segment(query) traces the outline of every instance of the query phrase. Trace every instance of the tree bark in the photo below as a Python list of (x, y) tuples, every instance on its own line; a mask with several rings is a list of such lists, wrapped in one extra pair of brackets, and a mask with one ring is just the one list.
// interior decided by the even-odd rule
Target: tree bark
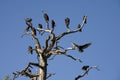
[(40, 63), (39, 63), (42, 68), (40, 68), (39, 75), (39, 80), (46, 80), (47, 76), (47, 60), (44, 56), (43, 58), (43, 55), (40, 55)]

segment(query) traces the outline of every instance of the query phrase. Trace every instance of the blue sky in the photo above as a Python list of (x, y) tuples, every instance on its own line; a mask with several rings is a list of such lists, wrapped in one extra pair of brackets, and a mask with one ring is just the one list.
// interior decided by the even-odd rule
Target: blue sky
[[(27, 53), (27, 49), (29, 45), (30, 45), (34, 46), (34, 42), (32, 40), (30, 36), (26, 36), (23, 38), (20, 37), (23, 33), (26, 26), (24, 20), (27, 16), (33, 19), (33, 24), (36, 28), (38, 23), (43, 23), (41, 24), (45, 25), (45, 21), (44, 23), (42, 13), (41, 11), (43, 10), (48, 13), (50, 19), (54, 19), (56, 22), (56, 27), (55, 31), (58, 35), (61, 32), (66, 30), (64, 20), (68, 16), (71, 20), (70, 26), (72, 30), (73, 29), (76, 28), (78, 24), (82, 22), (82, 17), (85, 15), (89, 16), (88, 17), (88, 21), (86, 25), (85, 25), (82, 33), (78, 33), (64, 37), (61, 42), (60, 42), (62, 46), (66, 47), (70, 47), (72, 45), (69, 43), (74, 42), (80, 44), (86, 43), (88, 42), (92, 42), (92, 45), (87, 49), (86, 49), (84, 53), (80, 53), (76, 51), (70, 52), (71, 55), (81, 58), (83, 61), (83, 63), (76, 62), (64, 56), (58, 56), (53, 60), (55, 61), (49, 61), (48, 73), (56, 73), (56, 75), (48, 79), (49, 80), (74, 80), (74, 77), (79, 74), (82, 73), (81, 67), (84, 65), (91, 65), (91, 66), (95, 65), (99, 66), (100, 70), (101, 71), (92, 70), (83, 78), (80, 80), (119, 80), (120, 78), (120, 49), (119, 44), (120, 46), (120, 40), (119, 36), (120, 32), (120, 0), (33, 0), (0, 0), (0, 55), (1, 53), (0, 60), (0, 80), (2, 80), (9, 73), (12, 77), (12, 72), (14, 72), (22, 69), (26, 66), (29, 61), (34, 62), (36, 61), (35, 56), (29, 55)], [(30, 80), (27, 78), (22, 78), (24, 77), (16, 79), (17, 80)]]

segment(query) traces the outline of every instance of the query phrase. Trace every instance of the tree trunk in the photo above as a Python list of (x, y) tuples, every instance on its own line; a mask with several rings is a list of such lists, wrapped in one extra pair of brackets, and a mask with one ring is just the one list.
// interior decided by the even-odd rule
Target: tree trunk
[(39, 75), (39, 80), (46, 80), (47, 74), (47, 60), (44, 56), (43, 58), (43, 55), (40, 55), (40, 63), (39, 63), (42, 68), (40, 68)]

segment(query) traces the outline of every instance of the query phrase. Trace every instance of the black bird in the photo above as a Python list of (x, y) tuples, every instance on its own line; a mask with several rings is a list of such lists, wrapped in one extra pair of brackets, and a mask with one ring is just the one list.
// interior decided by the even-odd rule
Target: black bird
[(44, 11), (42, 11), (44, 19), (45, 19), (46, 23), (48, 23), (49, 19), (49, 17), (47, 13), (44, 13)]
[(84, 23), (87, 24), (87, 16), (83, 16), (83, 20), (85, 20)]
[(28, 67), (28, 72), (31, 73), (32, 73), (31, 69), (29, 68)]
[(42, 29), (42, 27), (43, 29), (42, 24), (38, 24), (38, 29)]
[(44, 19), (45, 19), (47, 29), (49, 29), (49, 22), (48, 24), (49, 20), (49, 17), (47, 13), (45, 13), (42, 11)]
[(78, 24), (78, 29), (81, 29), (78, 31), (82, 32), (82, 29), (80, 24)]
[(88, 70), (89, 66), (87, 65), (85, 66), (84, 67), (83, 65), (82, 70), (86, 70), (84, 71)]
[(51, 20), (51, 25), (53, 29), (55, 26), (55, 21), (53, 20)]
[(54, 20), (51, 20), (52, 31), (54, 31), (54, 30), (55, 25), (56, 27), (55, 22)]
[(65, 23), (68, 30), (70, 31), (69, 25), (70, 23), (70, 19), (68, 17), (65, 19)]
[(92, 43), (87, 43), (83, 45), (78, 45), (74, 43), (72, 43), (72, 44), (74, 48), (79, 50), (80, 52), (84, 52), (84, 49), (90, 46), (91, 44)]
[(28, 52), (31, 54), (33, 54), (33, 50), (31, 46), (28, 47)]
[(31, 22), (33, 20), (30, 18), (26, 18), (25, 21), (27, 22)]
[(38, 24), (38, 28), (37, 29), (40, 35), (41, 31), (42, 33), (42, 28), (43, 28), (42, 24)]

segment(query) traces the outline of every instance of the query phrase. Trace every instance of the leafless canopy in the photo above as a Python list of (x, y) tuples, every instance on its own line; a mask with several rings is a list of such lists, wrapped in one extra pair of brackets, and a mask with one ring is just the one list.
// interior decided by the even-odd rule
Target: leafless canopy
[[(87, 18), (85, 15), (83, 18), (82, 24), (78, 23), (79, 24), (77, 28), (72, 30), (69, 27), (70, 23), (70, 19), (68, 18), (65, 19), (65, 23), (68, 30), (65, 31), (58, 35), (55, 34), (54, 29), (56, 25), (55, 24), (55, 20), (54, 22), (53, 18), (49, 24), (49, 17), (48, 14), (43, 12), (43, 16), (46, 23), (46, 27), (45, 27), (40, 23), (39, 22), (38, 27), (34, 27), (32, 24), (32, 20), (31, 18), (27, 18), (26, 17), (25, 22), (27, 26), (25, 30), (25, 33), (20, 37), (24, 37), (26, 35), (31, 35), (32, 38), (35, 43), (35, 46), (29, 46), (28, 48), (28, 52), (31, 54), (36, 53), (38, 61), (39, 62), (33, 63), (34, 62), (29, 62), (29, 63), (26, 67), (26, 68), (20, 71), (13, 72), (14, 76), (13, 80), (19, 76), (21, 75), (22, 76), (26, 76), (30, 78), (32, 80), (36, 80), (34, 79), (39, 80), (37, 79), (41, 80), (45, 80), (53, 75), (55, 75), (55, 73), (48, 74), (47, 71), (47, 65), (48, 67), (47, 61), (51, 59), (52, 61), (56, 55), (63, 55), (70, 58), (71, 59), (75, 61), (83, 62), (82, 61), (80, 58), (76, 58), (73, 56), (68, 54), (68, 51), (71, 50), (80, 50), (78, 51), (83, 52), (83, 49), (87, 48), (87, 47), (92, 44), (90, 43), (85, 44), (81, 45), (78, 45), (74, 43), (72, 43), (71, 47), (65, 48), (60, 45), (59, 44), (60, 40), (67, 35), (68, 35), (79, 32), (83, 29), (84, 25), (85, 23), (86, 25)], [(39, 36), (43, 37), (45, 33), (48, 33), (48, 37), (43, 41), (45, 41), (45, 45), (42, 45), (41, 42), (41, 38), (40, 40)], [(89, 70), (93, 68), (94, 67), (88, 67), (88, 69), (86, 69), (85, 73), (82, 74), (77, 76), (75, 79), (76, 80), (77, 80), (82, 77), (87, 73), (88, 73)], [(38, 70), (37, 72), (33, 74), (32, 71), (33, 67), (35, 67), (39, 68), (39, 72)], [(51, 24), (51, 28), (50, 29), (49, 25), (50, 23)]]

